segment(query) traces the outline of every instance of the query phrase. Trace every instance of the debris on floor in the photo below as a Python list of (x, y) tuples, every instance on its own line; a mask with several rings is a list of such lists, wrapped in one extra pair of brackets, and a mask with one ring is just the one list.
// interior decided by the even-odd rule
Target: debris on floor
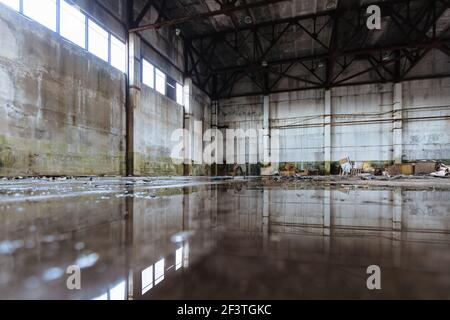
[(278, 174), (278, 170), (277, 170), (272, 166), (274, 165), (268, 165), (270, 166), (265, 166), (261, 168), (261, 176), (270, 176)]
[(353, 167), (352, 165), (349, 157), (345, 157), (347, 158), (342, 159), (339, 161), (341, 168), (341, 175), (348, 175), (350, 174)]
[(434, 161), (428, 161), (424, 162), (419, 162), (415, 164), (415, 174), (419, 175), (426, 174), (431, 174), (431, 173), (436, 171), (437, 167), (437, 163)]
[(430, 175), (434, 177), (446, 177), (450, 175), (450, 167), (449, 167), (442, 163), (438, 163), (438, 164), (436, 167), (439, 169), (435, 172), (432, 172)]

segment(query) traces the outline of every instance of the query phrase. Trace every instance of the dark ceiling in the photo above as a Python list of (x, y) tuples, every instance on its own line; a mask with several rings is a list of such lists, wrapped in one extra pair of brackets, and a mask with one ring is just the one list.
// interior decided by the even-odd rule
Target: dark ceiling
[[(411, 69), (431, 50), (438, 50), (448, 56), (450, 51), (449, 40), (449, 23), (450, 19), (449, 0), (301, 0), (233, 0), (155, 0), (151, 2), (161, 13), (161, 18), (150, 25), (139, 26), (139, 32), (149, 29), (169, 27), (178, 29), (186, 47), (185, 57), (187, 74), (214, 98), (243, 94), (241, 95), (323, 87), (329, 87), (355, 82), (385, 82), (406, 79)], [(382, 11), (382, 30), (370, 30), (366, 27), (367, 7), (376, 3)], [(236, 91), (238, 85), (241, 90)]]

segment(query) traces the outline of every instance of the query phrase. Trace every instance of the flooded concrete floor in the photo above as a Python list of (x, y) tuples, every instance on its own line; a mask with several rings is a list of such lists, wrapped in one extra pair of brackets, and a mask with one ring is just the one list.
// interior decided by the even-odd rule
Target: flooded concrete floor
[[(428, 186), (423, 189), (407, 184), (393, 187), (372, 185), (294, 182), (277, 185), (254, 180), (246, 181), (222, 181), (218, 179), (120, 178), (86, 179), (39, 181), (24, 180), (0, 182), (0, 299), (327, 299), (450, 299), (450, 186), (442, 182), (439, 188)], [(367, 269), (371, 264), (381, 267), (381, 290), (371, 291), (366, 287)], [(66, 269), (74, 265), (81, 268), (81, 290), (68, 290)]]

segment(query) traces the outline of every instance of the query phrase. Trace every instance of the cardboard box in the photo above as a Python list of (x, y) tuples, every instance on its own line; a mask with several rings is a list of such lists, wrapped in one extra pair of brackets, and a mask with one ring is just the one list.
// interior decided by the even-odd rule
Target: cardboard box
[(403, 164), (400, 166), (400, 170), (401, 174), (406, 175), (413, 175), (414, 173), (414, 166), (411, 164)]

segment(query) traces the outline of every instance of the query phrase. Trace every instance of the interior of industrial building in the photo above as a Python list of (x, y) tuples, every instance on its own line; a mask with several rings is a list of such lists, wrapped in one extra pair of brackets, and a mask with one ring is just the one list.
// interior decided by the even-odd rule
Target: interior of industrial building
[(0, 299), (65, 300), (262, 299), (450, 299), (450, 2), (446, 0), (0, 0)]

